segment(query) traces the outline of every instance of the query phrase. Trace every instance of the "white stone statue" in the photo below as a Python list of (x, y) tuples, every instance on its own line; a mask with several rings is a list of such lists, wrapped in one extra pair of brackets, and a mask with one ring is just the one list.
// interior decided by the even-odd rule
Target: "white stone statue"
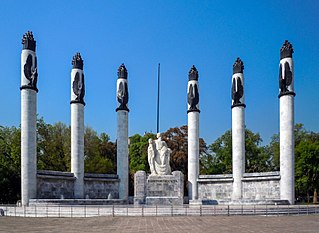
[(171, 149), (167, 147), (166, 141), (162, 141), (160, 132), (157, 135), (157, 140), (149, 139), (148, 154), (148, 162), (150, 167), (151, 173), (151, 175), (171, 175), (170, 161)]

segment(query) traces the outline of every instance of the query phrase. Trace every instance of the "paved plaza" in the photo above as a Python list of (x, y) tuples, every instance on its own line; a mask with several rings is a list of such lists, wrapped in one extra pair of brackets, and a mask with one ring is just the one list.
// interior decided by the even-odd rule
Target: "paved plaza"
[(114, 233), (123, 232), (134, 232), (138, 233), (155, 232), (159, 232), (163, 233), (168, 232), (180, 233), (193, 232), (243, 232), (247, 233), (252, 232), (317, 232), (319, 231), (319, 216), (313, 215), (307, 216), (281, 216), (277, 217), (271, 216), (220, 216), (198, 217), (190, 217), (186, 216), (182, 217), (103, 217), (81, 218), (34, 218), (12, 217), (0, 217), (0, 232), (110, 232)]

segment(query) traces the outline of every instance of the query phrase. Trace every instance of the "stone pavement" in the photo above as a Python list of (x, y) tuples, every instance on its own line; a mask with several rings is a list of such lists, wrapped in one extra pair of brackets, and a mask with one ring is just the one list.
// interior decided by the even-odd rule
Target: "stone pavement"
[(220, 216), (198, 217), (107, 217), (77, 218), (33, 218), (11, 217), (0, 217), (0, 232), (113, 232), (111, 233), (126, 232), (142, 233), (151, 232), (153, 233), (158, 232), (164, 233), (173, 232), (175, 233), (198, 232), (202, 233), (207, 232), (234, 232), (238, 233), (243, 232), (247, 233), (252, 232), (296, 232), (300, 233), (305, 232), (319, 232), (319, 216), (313, 215), (307, 216), (281, 216), (277, 217), (263, 216)]

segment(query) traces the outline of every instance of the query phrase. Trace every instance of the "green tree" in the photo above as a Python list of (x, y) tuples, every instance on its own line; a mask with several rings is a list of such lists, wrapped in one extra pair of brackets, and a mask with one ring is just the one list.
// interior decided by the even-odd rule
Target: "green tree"
[[(232, 135), (231, 130), (228, 130), (212, 144), (208, 146), (208, 153), (201, 155), (201, 174), (227, 174), (232, 173)], [(255, 134), (250, 129), (245, 129), (245, 172), (263, 172), (270, 171), (274, 168), (272, 164), (272, 158), (268, 152), (267, 148), (261, 146), (262, 140), (259, 133)]]
[[(182, 172), (187, 178), (188, 168), (188, 129), (187, 125), (183, 125), (185, 126), (171, 128), (169, 129), (164, 133), (162, 135), (163, 140), (165, 140), (168, 146), (172, 151), (171, 156), (171, 167), (172, 171), (177, 170)], [(199, 140), (199, 153), (200, 155), (205, 153), (207, 149), (205, 141), (201, 138)]]
[(148, 156), (147, 152), (148, 144), (148, 139), (153, 138), (151, 139), (156, 139), (156, 135), (151, 133), (147, 133), (143, 136), (136, 134), (130, 137), (129, 150), (129, 165), (130, 169), (129, 180), (129, 195), (133, 195), (134, 193), (134, 175), (137, 171), (142, 170), (149, 174), (150, 170), (148, 163)]
[(44, 123), (43, 117), (37, 120), (37, 157), (38, 169), (45, 170), (70, 171), (70, 152), (71, 154), (70, 145), (70, 128), (63, 123), (59, 122), (53, 125)]
[(84, 148), (85, 164), (85, 172), (94, 173), (116, 173), (115, 160), (116, 153), (116, 149), (115, 144), (109, 141), (109, 136), (103, 132), (99, 137), (96, 131), (95, 131), (90, 127), (85, 127), (84, 142), (85, 150)]
[(0, 196), (0, 203), (8, 203), (8, 202), (12, 203), (19, 199), (20, 199), (20, 179), (21, 181), (20, 174), (20, 137), (21, 139), (20, 129), (15, 127), (10, 127), (12, 128), (0, 126), (0, 191), (1, 189)]
[(295, 180), (296, 196), (307, 196), (308, 202), (310, 201), (310, 195), (313, 194), (314, 190), (319, 188), (319, 133), (316, 133), (305, 130), (302, 124), (297, 124), (295, 127)]

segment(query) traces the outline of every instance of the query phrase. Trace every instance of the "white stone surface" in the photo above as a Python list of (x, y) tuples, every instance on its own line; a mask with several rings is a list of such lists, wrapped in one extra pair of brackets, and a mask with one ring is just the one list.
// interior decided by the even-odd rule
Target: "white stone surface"
[(280, 196), (281, 200), (289, 200), (290, 204), (294, 204), (295, 199), (295, 195), (294, 182), (295, 184), (294, 175), (294, 95), (285, 95), (280, 97), (280, 174), (281, 178), (280, 185)]
[(148, 154), (148, 162), (150, 167), (151, 173), (151, 175), (171, 175), (170, 158), (172, 150), (167, 146), (166, 142), (161, 139), (161, 135), (159, 132), (157, 135), (157, 140), (153, 141), (152, 139), (149, 139)]
[[(282, 77), (285, 78), (285, 65), (283, 65), (287, 62), (289, 63), (290, 69), (292, 73), (292, 81), (291, 85), (288, 86), (287, 89), (292, 92), (294, 92), (294, 63), (292, 58), (288, 57), (289, 58), (285, 58), (280, 60), (280, 64), (282, 65)], [(280, 87), (279, 90), (280, 92)]]
[(36, 191), (37, 183), (36, 177), (37, 169), (37, 155), (36, 132), (36, 124), (37, 102), (37, 94), (35, 90), (27, 89), (22, 89), (21, 92), (21, 197), (22, 205), (29, 205), (29, 199), (33, 199), (37, 197), (36, 196), (37, 190)]
[(24, 74), (24, 66), (26, 63), (27, 58), (30, 53), (32, 56), (32, 65), (31, 69), (33, 70), (35, 68), (35, 64), (36, 54), (34, 51), (26, 49), (23, 49), (21, 55), (21, 86), (24, 86), (29, 84), (29, 80), (27, 79), (26, 78)]
[[(233, 74), (232, 78), (231, 82), (232, 80), (231, 86), (233, 82), (233, 79), (237, 80), (235, 78), (239, 77), (242, 83), (243, 88), (244, 86), (244, 80), (243, 73), (237, 73)], [(243, 104), (245, 104), (245, 96), (243, 93), (243, 96), (238, 100)], [(232, 98), (232, 105), (234, 104), (234, 100)]]
[(74, 194), (75, 198), (84, 198), (84, 105), (80, 103), (72, 103), (71, 106), (71, 171), (76, 178), (74, 186)]
[(198, 187), (197, 180), (199, 173), (199, 112), (195, 111), (193, 112), (189, 112), (188, 115), (188, 192), (189, 200), (197, 200), (198, 198)]
[(233, 180), (234, 178), (233, 185), (233, 191), (232, 200), (237, 200), (242, 198), (242, 180), (243, 174), (245, 170), (245, 122), (244, 118), (245, 116), (244, 112), (245, 108), (242, 106), (237, 106), (232, 108), (232, 158)]
[(118, 110), (117, 113), (117, 173), (119, 177), (120, 181), (119, 188), (119, 198), (127, 200), (128, 198), (128, 180), (129, 176), (128, 157), (128, 112), (125, 110)]

